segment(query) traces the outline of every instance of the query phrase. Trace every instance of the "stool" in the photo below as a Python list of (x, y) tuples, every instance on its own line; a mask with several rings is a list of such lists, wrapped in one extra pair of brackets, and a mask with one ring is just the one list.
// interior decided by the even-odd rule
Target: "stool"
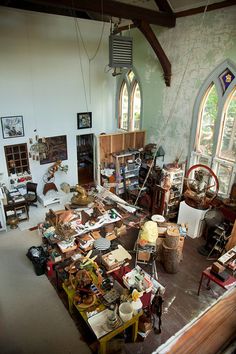
[(198, 289), (198, 296), (199, 296), (202, 283), (203, 279), (203, 277), (206, 277), (208, 279), (207, 284), (207, 288), (209, 285), (210, 281), (212, 281), (225, 290), (226, 290), (232, 285), (236, 284), (236, 278), (231, 276), (225, 281), (222, 281), (215, 276), (210, 272), (211, 268), (212, 267), (207, 267), (202, 273)]

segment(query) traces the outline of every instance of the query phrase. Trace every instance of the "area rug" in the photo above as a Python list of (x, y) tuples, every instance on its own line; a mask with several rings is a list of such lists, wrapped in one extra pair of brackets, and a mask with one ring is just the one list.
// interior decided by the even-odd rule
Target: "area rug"
[(19, 230), (21, 231), (30, 230), (30, 231), (35, 230), (39, 227), (33, 223), (29, 221), (23, 221), (25, 222), (20, 222), (18, 225)]

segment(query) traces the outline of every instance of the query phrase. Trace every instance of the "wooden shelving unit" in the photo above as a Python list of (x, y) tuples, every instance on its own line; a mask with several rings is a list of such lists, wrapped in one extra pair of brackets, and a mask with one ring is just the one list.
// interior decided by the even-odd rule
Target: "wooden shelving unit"
[[(11, 173), (17, 174), (20, 173), (24, 173), (25, 171), (29, 172), (29, 165), (28, 154), (27, 143), (22, 143), (24, 144), (20, 144), (4, 146), (6, 160), (8, 172), (9, 177)], [(14, 162), (15, 166), (16, 167), (11, 166), (12, 161)]]
[(123, 163), (130, 157), (129, 150), (138, 150), (145, 146), (145, 130), (140, 131), (115, 133), (111, 134), (106, 134), (98, 136), (98, 158), (97, 156), (98, 164), (98, 170), (97, 175), (99, 185), (101, 182), (100, 174), (100, 170), (112, 163), (114, 164), (114, 168), (117, 164), (117, 160), (116, 155), (119, 154), (123, 154), (120, 152), (124, 152), (123, 156), (119, 158), (119, 164)]
[(136, 131), (134, 132), (129, 132), (109, 134), (100, 135), (98, 138), (99, 144), (99, 158), (100, 166), (106, 163), (110, 163), (114, 162), (113, 154), (118, 153), (124, 150), (133, 149), (137, 150), (145, 146), (145, 131)]

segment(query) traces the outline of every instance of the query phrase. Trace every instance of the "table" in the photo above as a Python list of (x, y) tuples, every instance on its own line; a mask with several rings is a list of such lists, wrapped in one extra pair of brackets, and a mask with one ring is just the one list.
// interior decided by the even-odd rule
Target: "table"
[(212, 267), (207, 267), (202, 273), (198, 289), (198, 296), (199, 296), (203, 279), (204, 277), (208, 279), (207, 284), (208, 287), (211, 280), (212, 281), (225, 290), (226, 290), (231, 286), (235, 284), (236, 286), (236, 278), (232, 276), (228, 276), (230, 277), (225, 281), (222, 281), (215, 276), (210, 272), (211, 268)]
[[(136, 315), (132, 317), (132, 319), (126, 322), (122, 322), (122, 325), (98, 339), (100, 347), (99, 353), (102, 354), (106, 354), (106, 348), (107, 342), (118, 334), (122, 332), (127, 328), (132, 326), (132, 341), (135, 342), (137, 338), (138, 328), (139, 317), (144, 313), (141, 311)], [(67, 295), (69, 311), (72, 315), (73, 311), (73, 307), (75, 307), (79, 312), (82, 317), (91, 329), (92, 331), (92, 329), (88, 322), (88, 318), (86, 314), (86, 311), (81, 311), (76, 305), (74, 306), (73, 298), (75, 291), (74, 289), (69, 289), (63, 282), (62, 286)], [(98, 305), (92, 305), (102, 311), (106, 307), (102, 304)]]

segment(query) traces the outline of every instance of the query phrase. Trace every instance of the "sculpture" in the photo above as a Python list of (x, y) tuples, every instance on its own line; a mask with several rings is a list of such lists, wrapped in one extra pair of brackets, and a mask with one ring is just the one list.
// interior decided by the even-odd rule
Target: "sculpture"
[[(191, 206), (195, 208), (202, 209), (207, 209), (212, 201), (217, 195), (219, 189), (219, 185), (217, 177), (214, 173), (208, 166), (200, 164), (192, 166), (187, 172), (187, 188), (184, 194), (186, 203)], [(188, 178), (194, 170), (194, 178)]]
[(75, 190), (75, 192), (72, 198), (71, 199), (71, 203), (76, 205), (80, 205), (82, 206), (87, 205), (92, 202), (93, 198), (87, 194), (86, 190), (81, 186), (77, 184)]
[(53, 165), (49, 167), (47, 172), (43, 177), (44, 183), (53, 182), (55, 177), (55, 173), (59, 170), (63, 172), (67, 173), (68, 169), (68, 165), (62, 165), (62, 161), (61, 160), (57, 160)]

